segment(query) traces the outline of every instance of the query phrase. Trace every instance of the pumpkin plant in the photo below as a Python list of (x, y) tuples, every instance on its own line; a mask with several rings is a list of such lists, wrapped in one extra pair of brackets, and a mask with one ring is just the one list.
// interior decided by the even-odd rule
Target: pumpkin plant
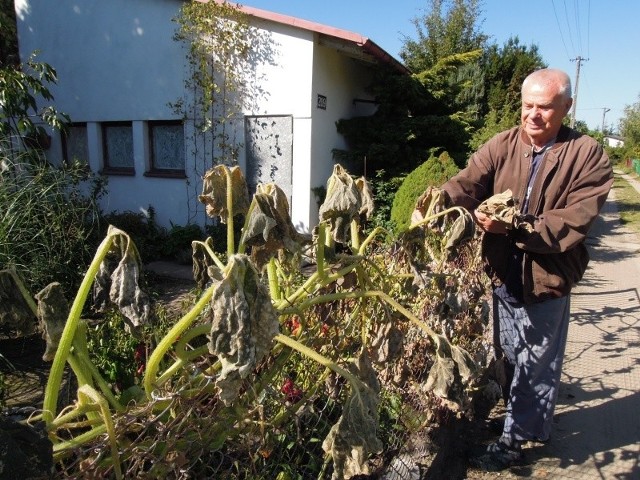
[[(97, 298), (118, 306), (132, 335), (151, 318), (148, 297), (139, 286), (140, 256), (126, 233), (112, 227), (94, 257), (69, 312), (55, 350), (41, 417), (46, 423), (60, 471), (70, 476), (89, 473), (121, 478), (133, 476), (158, 477), (185, 470), (208, 476), (234, 471), (242, 478), (240, 464), (220, 462), (214, 469), (215, 457), (221, 451), (253, 452), (247, 471), (257, 477), (286, 471), (267, 464), (282, 451), (289, 426), (314, 419), (318, 422), (312, 436), (318, 438), (316, 456), (323, 458), (314, 472), (320, 477), (344, 478), (372, 472), (374, 460), (384, 449), (379, 412), (390, 395), (404, 396), (390, 379), (390, 370), (408, 361), (401, 353), (419, 337), (424, 347), (418, 360), (431, 363), (429, 374), (410, 382), (416, 395), (433, 395), (456, 406), (464, 403), (461, 393), (471, 385), (477, 372), (475, 358), (429, 323), (422, 298), (455, 279), (441, 267), (456, 245), (469, 236), (469, 213), (459, 208), (426, 208), (405, 239), (396, 240), (380, 227), (363, 238), (363, 223), (374, 208), (371, 193), (364, 179), (354, 179), (338, 164), (327, 184), (327, 199), (320, 209), (320, 222), (310, 238), (298, 233), (290, 222), (288, 199), (276, 184), (260, 185), (249, 204), (241, 170), (220, 165), (207, 172), (200, 201), (206, 204), (208, 212), (226, 223), (229, 232), (225, 261), (215, 253), (211, 239), (193, 242), (194, 277), (203, 291), (195, 303), (151, 349), (140, 388), (135, 387), (124, 393), (115, 392), (91, 361), (86, 342), (86, 323), (80, 315), (93, 285)], [(74, 405), (57, 411), (58, 392), (66, 363), (78, 378), (78, 398)], [(419, 261), (406, 262), (416, 252), (411, 245), (425, 244), (428, 236), (432, 267), (416, 281)], [(237, 249), (233, 233), (234, 216), (244, 216), (244, 225)], [(321, 406), (330, 409), (326, 419), (313, 412)], [(304, 254), (308, 265), (304, 272), (299, 268)], [(443, 297), (441, 305), (453, 303)]]

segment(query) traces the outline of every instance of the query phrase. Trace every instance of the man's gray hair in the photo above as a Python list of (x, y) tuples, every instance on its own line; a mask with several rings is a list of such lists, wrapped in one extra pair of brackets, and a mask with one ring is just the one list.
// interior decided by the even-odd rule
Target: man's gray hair
[(568, 99), (572, 98), (571, 78), (562, 70), (551, 68), (546, 68), (544, 69), (536, 70), (527, 76), (523, 82), (522, 87), (524, 90), (525, 85), (531, 81), (535, 80), (542, 84), (555, 84), (558, 88), (558, 93)]

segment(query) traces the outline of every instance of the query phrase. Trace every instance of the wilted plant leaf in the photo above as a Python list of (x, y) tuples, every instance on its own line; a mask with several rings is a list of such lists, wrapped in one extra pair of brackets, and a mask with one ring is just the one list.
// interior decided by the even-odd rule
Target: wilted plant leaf
[(341, 243), (345, 243), (349, 237), (350, 229), (350, 223), (353, 219), (358, 217), (361, 209), (363, 205), (361, 196), (354, 180), (340, 164), (334, 166), (333, 172), (327, 183), (327, 190), (325, 200), (320, 207), (319, 212), (320, 220), (329, 222), (331, 234), (334, 240)]
[(37, 323), (33, 311), (29, 306), (22, 293), (20, 287), (16, 284), (15, 273), (8, 270), (2, 270), (0, 273), (0, 326), (2, 329), (15, 330), (24, 335), (31, 334), (35, 329)]
[(445, 248), (450, 251), (465, 241), (472, 239), (475, 233), (475, 224), (472, 216), (467, 210), (460, 208), (458, 210), (459, 214), (452, 223), (446, 230), (444, 235), (446, 240)]
[(151, 310), (149, 296), (139, 288), (141, 261), (137, 249), (127, 234), (110, 225), (108, 235), (114, 235), (114, 240), (110, 252), (100, 266), (94, 285), (94, 294), (98, 308), (106, 307), (106, 292), (109, 291), (108, 300), (116, 305), (125, 318), (128, 326), (135, 332), (138, 327), (147, 323)]
[(356, 187), (360, 194), (361, 204), (359, 214), (367, 219), (371, 216), (374, 210), (374, 200), (373, 193), (370, 186), (365, 177), (361, 177), (355, 180)]
[[(425, 219), (445, 210), (447, 197), (443, 190), (433, 186), (429, 186), (417, 200), (414, 210), (411, 217), (411, 224), (417, 224)], [(433, 226), (437, 224), (439, 220), (435, 219), (429, 222), (429, 226)]]
[(281, 249), (286, 249), (293, 254), (307, 240), (294, 229), (289, 213), (289, 203), (285, 193), (274, 183), (258, 184), (248, 215), (240, 242), (252, 247), (251, 257), (259, 268)]
[(402, 331), (391, 322), (386, 322), (378, 326), (376, 335), (371, 344), (369, 349), (373, 356), (372, 361), (377, 364), (385, 366), (397, 359), (402, 351), (404, 337)]
[(224, 277), (218, 281), (214, 281), (210, 315), (212, 325), (209, 340), (209, 352), (219, 357), (222, 368), (216, 384), (221, 390), (220, 397), (227, 404), (231, 403), (237, 396), (242, 382), (271, 349), (274, 337), (279, 331), (278, 314), (271, 302), (268, 290), (261, 282), (257, 271), (246, 255), (235, 255), (230, 258)]
[(41, 330), (46, 341), (46, 347), (45, 352), (42, 357), (44, 361), (53, 361), (57, 347), (64, 329), (69, 313), (70, 308), (65, 296), (61, 285), (57, 282), (52, 282), (34, 296), (38, 302), (38, 316)]
[(519, 213), (516, 200), (513, 198), (512, 191), (509, 189), (504, 192), (494, 195), (483, 202), (477, 207), (477, 210), (489, 216), (494, 220), (502, 222), (510, 226), (513, 226), (515, 218)]
[(463, 349), (450, 343), (443, 335), (437, 335), (437, 341), (436, 356), (425, 385), (425, 390), (430, 390), (440, 398), (454, 401), (460, 406), (463, 401), (461, 395), (465, 387), (464, 383), (468, 382), (473, 376), (477, 369), (476, 364), (468, 353)]
[(366, 462), (371, 455), (379, 453), (382, 449), (382, 443), (377, 437), (379, 393), (380, 385), (367, 355), (364, 350), (359, 356), (357, 367), (353, 368), (362, 381), (360, 385), (351, 384), (351, 394), (345, 403), (342, 414), (338, 421), (331, 429), (324, 441), (322, 446), (324, 451), (332, 456), (334, 465), (333, 480), (350, 478), (357, 475), (370, 473)]
[(227, 197), (228, 193), (227, 184), (227, 170), (231, 176), (233, 201), (231, 215), (245, 214), (249, 205), (249, 196), (246, 181), (242, 172), (238, 166), (228, 167), (224, 165), (217, 165), (206, 172), (203, 179), (203, 193), (198, 197), (199, 201), (206, 205), (206, 212), (208, 216), (213, 217), (217, 216), (226, 224), (229, 213), (227, 207)]

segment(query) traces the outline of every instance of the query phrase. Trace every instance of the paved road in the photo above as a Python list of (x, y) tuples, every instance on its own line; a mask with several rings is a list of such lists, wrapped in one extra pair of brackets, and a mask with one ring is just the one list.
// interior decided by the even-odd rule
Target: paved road
[[(587, 479), (640, 479), (640, 235), (631, 233), (621, 225), (616, 205), (614, 187), (588, 242), (592, 260), (585, 276), (572, 295), (572, 321), (570, 326), (563, 377), (551, 441), (547, 444), (534, 446), (528, 450), (529, 465), (503, 473), (502, 478)], [(640, 191), (640, 184), (628, 176), (627, 180)]]

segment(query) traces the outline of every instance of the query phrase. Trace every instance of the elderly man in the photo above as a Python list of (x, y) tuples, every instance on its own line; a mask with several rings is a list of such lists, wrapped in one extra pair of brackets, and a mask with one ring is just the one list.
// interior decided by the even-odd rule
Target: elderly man
[(471, 156), (467, 167), (441, 187), (453, 203), (474, 211), (480, 203), (493, 195), (511, 191), (518, 207), (515, 223), (478, 211), (474, 212), (477, 223), (483, 230), (482, 253), (486, 271), (493, 283), (494, 340), (497, 359), (505, 366), (507, 381), (503, 387), (506, 401), (506, 415), (502, 437), (472, 459), (472, 463), (488, 470), (501, 470), (521, 460), (523, 443), (530, 440), (545, 441), (549, 438), (558, 391), (568, 328), (570, 307), (569, 295), (572, 288), (582, 277), (589, 259), (584, 243), (589, 230), (605, 201), (612, 183), (612, 170), (608, 157), (596, 141), (561, 124), (572, 105), (571, 84), (567, 73), (554, 69), (543, 69), (531, 73), (522, 84), (521, 126), (496, 135)]

